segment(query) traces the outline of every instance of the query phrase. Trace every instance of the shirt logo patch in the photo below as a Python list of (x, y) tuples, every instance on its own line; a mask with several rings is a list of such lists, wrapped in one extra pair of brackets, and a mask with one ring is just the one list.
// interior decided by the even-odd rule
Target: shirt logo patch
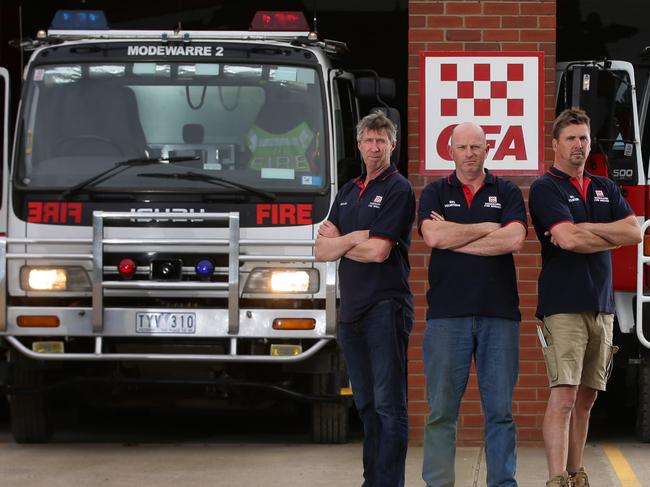
[(368, 206), (368, 207), (375, 208), (380, 208), (383, 197), (379, 195), (375, 196), (374, 200), (369, 203)]
[(444, 204), (444, 207), (448, 208), (451, 207), (460, 207), (461, 205), (457, 203), (453, 200), (449, 200), (449, 202)]
[(340, 202), (340, 206), (345, 206), (349, 203), (346, 201), (342, 201), (344, 202)]
[(488, 196), (488, 201), (484, 203), (484, 207), (487, 208), (501, 209), (502, 207), (501, 203), (498, 202), (497, 196)]
[(598, 202), (609, 203), (609, 199), (604, 193), (602, 190), (595, 190), (595, 193), (594, 202)]
[(581, 201), (580, 198), (573, 195), (569, 195), (568, 202), (571, 203), (577, 202)]

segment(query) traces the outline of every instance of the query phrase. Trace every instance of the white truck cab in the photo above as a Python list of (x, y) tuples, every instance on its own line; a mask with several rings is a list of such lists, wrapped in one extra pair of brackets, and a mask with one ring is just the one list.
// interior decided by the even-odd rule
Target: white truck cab
[[(359, 172), (354, 131), (361, 97), (386, 98), (393, 90), (390, 80), (355, 76), (336, 65), (346, 46), (337, 42), (319, 40), (299, 13), (258, 13), (250, 31), (111, 31), (100, 12), (59, 12), (50, 30), (39, 34), (25, 70), (11, 159), (7, 151), (7, 106), (5, 110), (1, 231), (7, 232), (0, 240), (0, 336), (9, 350), (7, 386), (13, 435), (17, 442), (45, 442), (52, 432), (51, 407), (59, 400), (90, 400), (107, 404), (138, 399), (153, 402), (158, 394), (182, 406), (203, 397), (209, 405), (246, 404), (265, 396), (311, 402), (314, 439), (320, 442), (345, 442), (350, 394), (346, 372), (337, 345), (337, 264), (314, 262), (313, 243), (319, 224), (326, 219), (338, 183)], [(6, 88), (8, 74), (1, 70)]]

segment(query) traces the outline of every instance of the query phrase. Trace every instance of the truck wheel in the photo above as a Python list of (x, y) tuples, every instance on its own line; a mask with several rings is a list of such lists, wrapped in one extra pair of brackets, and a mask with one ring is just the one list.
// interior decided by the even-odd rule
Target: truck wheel
[[(317, 443), (346, 443), (348, 438), (349, 424), (349, 406), (347, 401), (342, 400), (337, 402), (321, 402), (313, 403), (312, 408), (312, 433), (313, 441)], [(329, 374), (319, 374), (314, 378), (315, 394), (326, 394), (329, 376)]]
[[(52, 424), (45, 394), (41, 392), (25, 394), (14, 394), (9, 396), (9, 405), (12, 435), (17, 443), (38, 443), (47, 442), (52, 434)], [(38, 367), (38, 363), (12, 350), (11, 355), (11, 361), (13, 365), (13, 386), (17, 388), (31, 388), (38, 387), (42, 381), (42, 372)]]
[(637, 411), (637, 435), (640, 441), (648, 443), (650, 440), (650, 354), (643, 352), (639, 366), (639, 383), (638, 394), (639, 392)]

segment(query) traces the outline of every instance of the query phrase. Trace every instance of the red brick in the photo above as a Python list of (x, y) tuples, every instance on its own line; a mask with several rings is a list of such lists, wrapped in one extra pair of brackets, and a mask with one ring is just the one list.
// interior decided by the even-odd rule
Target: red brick
[(429, 410), (428, 405), (427, 403), (419, 402), (415, 403), (409, 403), (409, 415), (414, 414), (428, 414)]
[(515, 422), (518, 428), (522, 428), (527, 426), (529, 427), (533, 427), (538, 426), (539, 422), (538, 424), (537, 416), (525, 416), (527, 415), (521, 416), (522, 415), (515, 417)]
[(529, 42), (530, 43), (519, 42), (515, 43), (503, 43), (501, 48), (505, 51), (512, 51), (516, 52), (523, 51), (534, 51), (538, 50), (538, 44)]
[(431, 42), (427, 44), (426, 49), (430, 51), (459, 51), (463, 50), (463, 43), (447, 42)]
[(521, 280), (533, 280), (537, 282), (539, 275), (541, 269), (536, 267), (525, 267), (520, 265), (518, 269), (518, 278)]
[(434, 16), (427, 16), (427, 27), (440, 27), (444, 28), (463, 27), (463, 17), (458, 16), (446, 15), (438, 15)]
[(465, 1), (461, 2), (445, 2), (446, 10), (446, 14), (453, 14), (472, 15), (481, 14), (481, 2), (476, 2)]
[(443, 31), (439, 29), (409, 29), (409, 42), (414, 41), (442, 41), (444, 37), (443, 36)]
[(460, 408), (461, 414), (481, 414), (481, 407), (479, 401), (463, 401)]
[(529, 30), (521, 30), (521, 37), (520, 37), (522, 41), (555, 41), (556, 35), (555, 29), (551, 29), (539, 30), (541, 29)]
[(518, 401), (533, 401), (537, 400), (537, 394), (535, 389), (523, 388), (519, 386), (515, 390), (513, 394), (513, 400)]
[(470, 28), (477, 28), (484, 29), (497, 28), (501, 27), (501, 16), (481, 16), (468, 16), (464, 18), (464, 23), (465, 27)]
[(485, 41), (515, 41), (519, 40), (519, 30), (508, 29), (510, 30), (487, 30), (483, 32), (483, 37)]
[(538, 17), (534, 16), (528, 16), (519, 15), (515, 16), (502, 16), (502, 28), (536, 28), (538, 25)]
[(524, 243), (522, 250), (519, 252), (522, 254), (526, 254), (530, 253), (535, 255), (540, 254), (541, 250), (541, 246), (538, 240), (533, 240), (527, 239)]
[(535, 402), (531, 401), (529, 402), (523, 402), (519, 403), (519, 410), (520, 414), (526, 413), (529, 414), (543, 415), (545, 413), (547, 402)]
[(533, 281), (518, 281), (518, 290), (520, 294), (525, 294), (529, 293), (537, 295), (537, 282)]
[(418, 15), (410, 15), (409, 18), (409, 28), (421, 28), (426, 27), (427, 23), (427, 18), (426, 16)]
[(515, 262), (518, 267), (538, 267), (538, 256), (534, 255), (516, 254), (514, 257)]
[(556, 11), (556, 1), (551, 1), (541, 2), (536, 1), (536, 2), (520, 2), (521, 9), (521, 13), (525, 15), (527, 14), (548, 15), (555, 15)]
[(466, 414), (461, 418), (461, 423), (462, 427), (482, 427), (484, 423), (484, 419), (482, 415)]
[(446, 31), (445, 35), (445, 39), (451, 41), (481, 41), (481, 30), (455, 29), (451, 29)]
[(470, 51), (479, 51), (484, 52), (497, 51), (501, 51), (499, 43), (473, 43), (469, 42), (465, 44), (465, 50)]
[(542, 28), (556, 28), (556, 18), (553, 16), (540, 16), (539, 18), (538, 16), (539, 27)]
[(412, 17), (415, 15), (420, 14), (430, 15), (433, 14), (442, 14), (444, 11), (444, 2), (433, 2), (429, 1), (423, 2), (413, 2), (409, 2), (409, 16)]
[(520, 2), (483, 2), (483, 14), (510, 14), (514, 15), (518, 14), (520, 10), (519, 5)]

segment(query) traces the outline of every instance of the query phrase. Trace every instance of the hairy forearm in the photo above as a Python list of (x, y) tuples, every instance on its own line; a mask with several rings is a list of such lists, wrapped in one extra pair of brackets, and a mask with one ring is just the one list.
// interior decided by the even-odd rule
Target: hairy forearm
[(451, 250), (463, 247), (470, 243), (487, 235), (500, 227), (499, 223), (487, 222), (472, 224), (460, 224), (454, 222), (427, 220), (422, 223), (421, 231), (426, 244), (430, 247), (438, 249), (446, 249)]
[(575, 225), (580, 229), (585, 230), (609, 242), (614, 246), (633, 245), (639, 243), (641, 240), (640, 227), (635, 217), (633, 216), (613, 222), (607, 223), (594, 223), (586, 222)]
[(453, 250), (457, 252), (481, 256), (494, 256), (507, 254), (519, 251), (523, 244), (526, 234), (526, 230), (524, 226), (518, 222), (514, 222), (504, 227), (498, 229), (474, 241)]
[(618, 247), (615, 244), (586, 229), (574, 224), (569, 224), (572, 226), (559, 235), (552, 234), (551, 242), (562, 249), (578, 253), (593, 253), (612, 249)]
[(333, 261), (339, 259), (356, 246), (368, 240), (369, 231), (365, 230), (361, 230), (348, 233), (348, 234), (336, 237), (326, 237), (322, 235), (318, 236), (315, 243), (315, 256), (317, 261)]
[(344, 256), (352, 260), (363, 263), (379, 263), (385, 261), (389, 254), (393, 245), (391, 241), (376, 238), (372, 238), (352, 247)]

